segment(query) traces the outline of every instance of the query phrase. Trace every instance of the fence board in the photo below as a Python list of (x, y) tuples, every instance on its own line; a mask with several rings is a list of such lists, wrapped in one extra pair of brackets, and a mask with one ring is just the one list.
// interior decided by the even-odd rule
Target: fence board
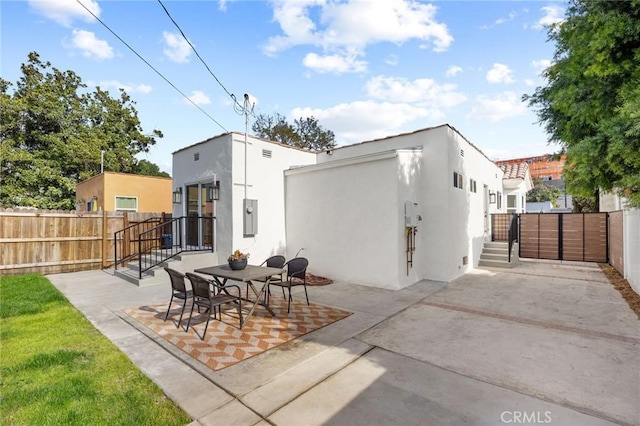
[(137, 223), (153, 217), (160, 217), (162, 213), (83, 212), (71, 211), (51, 211), (27, 209), (0, 209), (0, 243), (3, 247), (0, 251), (0, 275), (28, 273), (32, 272), (45, 274), (69, 272), (107, 267), (113, 262), (114, 248), (113, 233), (124, 227), (124, 223)]

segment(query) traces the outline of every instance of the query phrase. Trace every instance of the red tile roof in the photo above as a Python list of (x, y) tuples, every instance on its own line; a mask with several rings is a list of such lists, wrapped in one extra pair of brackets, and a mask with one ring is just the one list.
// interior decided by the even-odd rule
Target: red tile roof
[(510, 164), (502, 165), (501, 168), (504, 173), (503, 179), (526, 179), (526, 174), (529, 168), (527, 163), (523, 162), (518, 164)]

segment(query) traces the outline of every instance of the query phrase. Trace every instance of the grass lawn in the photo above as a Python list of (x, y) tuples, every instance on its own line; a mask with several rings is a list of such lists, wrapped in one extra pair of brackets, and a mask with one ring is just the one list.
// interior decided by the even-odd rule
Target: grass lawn
[(4, 425), (184, 425), (192, 420), (181, 410), (113, 344), (90, 324), (45, 277), (38, 275), (0, 277), (0, 420)]

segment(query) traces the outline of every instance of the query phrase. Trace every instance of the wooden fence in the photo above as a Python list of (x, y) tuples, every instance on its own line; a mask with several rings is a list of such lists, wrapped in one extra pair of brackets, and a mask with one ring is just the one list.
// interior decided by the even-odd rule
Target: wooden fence
[(127, 226), (154, 217), (160, 217), (162, 213), (102, 212), (88, 212), (21, 209), (0, 209), (0, 275), (31, 273), (49, 274), (106, 268), (113, 264), (114, 248), (114, 232)]
[(608, 213), (563, 213), (559, 214), (549, 213), (528, 213), (520, 215), (520, 236), (519, 241), (520, 257), (531, 258), (599, 262), (608, 263), (608, 230), (607, 225)]
[(624, 250), (623, 243), (624, 239), (623, 218), (623, 211), (609, 212), (609, 264), (624, 276), (625, 273), (624, 268)]

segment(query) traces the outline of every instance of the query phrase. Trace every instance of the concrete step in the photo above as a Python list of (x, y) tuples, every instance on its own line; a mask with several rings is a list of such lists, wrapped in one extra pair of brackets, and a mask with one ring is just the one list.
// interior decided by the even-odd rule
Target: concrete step
[(490, 248), (484, 247), (482, 253), (493, 254), (503, 254), (508, 255), (508, 247), (502, 248)]
[(484, 248), (504, 248), (508, 249), (508, 242), (498, 241), (493, 241), (491, 242), (484, 242)]
[(513, 266), (513, 262), (504, 261), (498, 260), (485, 260), (481, 259), (479, 262), (479, 266), (491, 267), (506, 268), (512, 268)]
[(114, 275), (118, 276), (123, 279), (136, 285), (142, 287), (169, 282), (169, 277), (164, 268), (166, 266), (181, 272), (191, 272), (196, 269), (202, 267), (214, 266), (218, 264), (218, 258), (217, 253), (209, 252), (184, 252), (175, 256), (144, 272), (140, 279), (139, 268), (139, 263), (136, 261), (130, 263), (125, 267), (120, 268), (114, 271)]
[(498, 254), (488, 253), (483, 252), (482, 254), (481, 252), (480, 260), (489, 260), (489, 261), (493, 260), (500, 261), (504, 261), (508, 262), (509, 260), (508, 253), (502, 253)]

